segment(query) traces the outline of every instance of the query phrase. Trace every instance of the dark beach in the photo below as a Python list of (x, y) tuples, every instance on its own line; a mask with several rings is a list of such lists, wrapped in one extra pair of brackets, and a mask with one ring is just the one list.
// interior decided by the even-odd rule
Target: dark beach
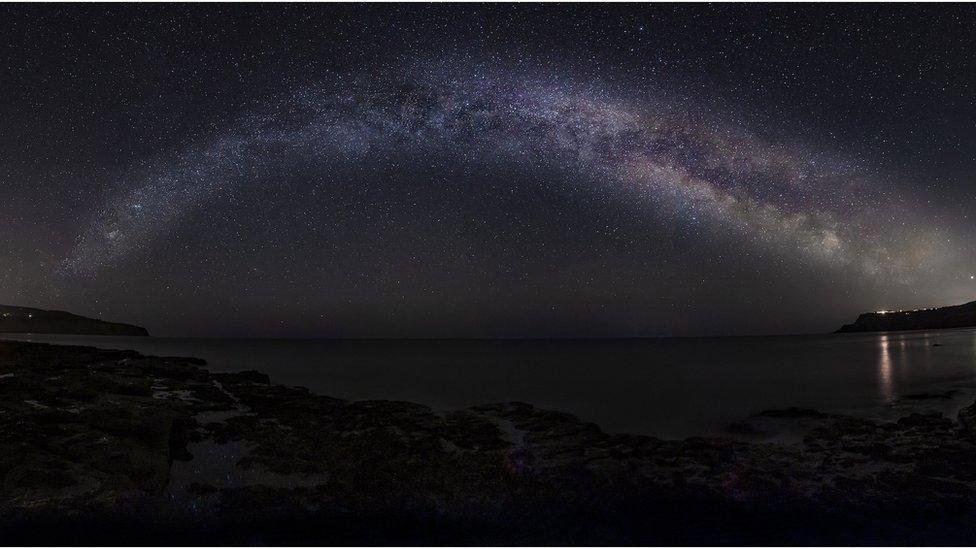
[[(784, 420), (798, 429), (798, 438), (781, 444), (722, 437), (663, 440), (647, 436), (608, 434), (584, 419), (522, 403), (489, 404), (444, 413), (410, 402), (338, 400), (299, 388), (272, 384), (263, 372), (211, 373), (199, 359), (145, 357), (134, 352), (0, 341), (0, 518), (0, 542), (7, 544), (325, 544), (535, 544), (967, 544), (976, 538), (972, 503), (976, 494), (975, 406), (964, 407), (957, 420), (936, 412), (909, 414), (888, 422), (801, 409), (768, 410), (734, 425), (744, 435)], [(919, 400), (948, 398), (934, 394), (912, 396)]]

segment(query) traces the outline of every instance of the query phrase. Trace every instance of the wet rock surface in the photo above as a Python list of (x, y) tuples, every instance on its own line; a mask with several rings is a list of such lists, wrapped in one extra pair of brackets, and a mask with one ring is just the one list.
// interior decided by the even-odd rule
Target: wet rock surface
[[(0, 341), (0, 540), (6, 543), (381, 544), (778, 544), (971, 543), (976, 540), (973, 512), (976, 486), (976, 406), (965, 407), (956, 419), (933, 413), (905, 415), (893, 421), (875, 421), (803, 409), (769, 410), (732, 426), (742, 437), (663, 440), (645, 436), (611, 434), (573, 416), (520, 403), (500, 403), (441, 413), (406, 401), (345, 401), (275, 384), (263, 373), (210, 374), (198, 360), (141, 356), (133, 352)], [(755, 442), (749, 437), (786, 421), (796, 428), (789, 442)]]

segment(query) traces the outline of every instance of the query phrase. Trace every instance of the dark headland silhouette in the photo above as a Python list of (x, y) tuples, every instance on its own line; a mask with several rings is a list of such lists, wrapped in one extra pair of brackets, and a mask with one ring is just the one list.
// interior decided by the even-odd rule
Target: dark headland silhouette
[(976, 300), (962, 305), (914, 310), (902, 311), (881, 311), (861, 314), (853, 324), (845, 324), (836, 333), (887, 331), (895, 331), (937, 329), (958, 328), (976, 326)]
[[(90, 318), (63, 311), (4, 305), (0, 305), (0, 333), (19, 333), (97, 335), (149, 336), (148, 330), (138, 326)], [(962, 305), (914, 310), (869, 312), (859, 315), (854, 323), (844, 325), (834, 333), (893, 331), (959, 328), (976, 326), (976, 300)]]
[(105, 321), (98, 319), (89, 318), (62, 311), (45, 310), (32, 308), (0, 305), (0, 333), (46, 333), (97, 335), (149, 336), (148, 331), (144, 328), (132, 325)]

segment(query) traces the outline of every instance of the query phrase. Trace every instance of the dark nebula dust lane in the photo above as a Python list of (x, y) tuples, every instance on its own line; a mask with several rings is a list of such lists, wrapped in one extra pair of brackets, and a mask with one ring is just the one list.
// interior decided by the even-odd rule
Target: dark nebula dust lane
[[(277, 64), (296, 55), (290, 44), (264, 45), (265, 63), (249, 64), (260, 89), (227, 113), (226, 121), (202, 129), (185, 120), (177, 127), (159, 126), (161, 147), (132, 147), (126, 159), (60, 159), (68, 166), (52, 179), (70, 198), (50, 230), (58, 233), (46, 245), (27, 235), (31, 219), (16, 216), (3, 300), (88, 303), (86, 310), (122, 311), (135, 299), (137, 320), (172, 333), (205, 331), (220, 316), (220, 333), (295, 335), (651, 335), (824, 330), (862, 308), (897, 309), (967, 300), (976, 292), (976, 234), (965, 210), (968, 183), (948, 168), (886, 157), (884, 142), (894, 151), (920, 131), (931, 132), (929, 147), (948, 149), (956, 127), (913, 124), (902, 135), (855, 136), (841, 115), (851, 109), (851, 88), (872, 86), (871, 78), (903, 86), (903, 104), (880, 105), (863, 98), (882, 131), (890, 131), (889, 110), (923, 109), (910, 100), (935, 77), (905, 76), (905, 65), (933, 63), (916, 51), (893, 51), (891, 74), (832, 73), (836, 121), (816, 110), (800, 117), (781, 105), (784, 97), (803, 104), (827, 90), (783, 84), (778, 102), (760, 102), (772, 70), (825, 71), (817, 55), (869, 64), (877, 52), (827, 52), (815, 29), (835, 34), (815, 9), (802, 10), (795, 29), (781, 22), (771, 26), (774, 39), (805, 46), (786, 61), (762, 49), (759, 36), (733, 36), (718, 14), (690, 6), (616, 9), (598, 22), (607, 33), (586, 35), (592, 54), (551, 53), (544, 62), (524, 55), (523, 41), (561, 40), (552, 18), (574, 20), (569, 8), (496, 7), (493, 16), (521, 13), (536, 22), (535, 38), (514, 36), (489, 47), (449, 34), (437, 24), (465, 14), (461, 7), (441, 6), (429, 22), (406, 16), (401, 27), (453, 46), (438, 52), (396, 48), (354, 67), (309, 55), (306, 74), (275, 78)], [(397, 25), (376, 10), (309, 6), (276, 18), (281, 26), (335, 9), (343, 14), (334, 25)], [(161, 122), (165, 111), (194, 110), (208, 102), (204, 88), (196, 95), (162, 90), (144, 115)], [(728, 56), (769, 57), (769, 67), (756, 74), (724, 74), (703, 61), (719, 47)], [(184, 45), (186, 59), (244, 59), (251, 50), (236, 43), (221, 45), (197, 38)], [(709, 46), (696, 36), (661, 44), (693, 12), (701, 33), (729, 34)], [(700, 66), (696, 81), (713, 90), (696, 95), (681, 80), (680, 60)], [(970, 10), (952, 9), (955, 29), (975, 26)], [(351, 49), (367, 41), (362, 28), (334, 46)], [(187, 24), (208, 18), (199, 8), (172, 17)], [(20, 200), (42, 206), (24, 183)], [(325, 49), (311, 28), (301, 38)], [(928, 15), (933, 25), (946, 15), (935, 8)], [(157, 11), (138, 18), (152, 28)], [(136, 137), (149, 143), (152, 129), (143, 128)], [(843, 16), (861, 23), (862, 14), (854, 10)]]

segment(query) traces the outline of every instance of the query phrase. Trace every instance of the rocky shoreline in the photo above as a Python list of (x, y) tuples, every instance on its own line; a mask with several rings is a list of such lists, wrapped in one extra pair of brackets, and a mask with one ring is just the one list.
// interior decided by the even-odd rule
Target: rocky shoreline
[(769, 411), (733, 426), (748, 433), (766, 421), (795, 420), (804, 430), (795, 443), (774, 443), (715, 437), (673, 441), (644, 436), (610, 434), (576, 417), (519, 403), (492, 404), (442, 413), (414, 403), (387, 401), (345, 401), (311, 393), (305, 388), (276, 385), (262, 372), (210, 373), (200, 359), (145, 357), (136, 352), (0, 341), (0, 541), (4, 544), (514, 544), (970, 544), (976, 540), (976, 403), (964, 408), (956, 419), (938, 413), (910, 414), (893, 421), (877, 421), (800, 409)]

